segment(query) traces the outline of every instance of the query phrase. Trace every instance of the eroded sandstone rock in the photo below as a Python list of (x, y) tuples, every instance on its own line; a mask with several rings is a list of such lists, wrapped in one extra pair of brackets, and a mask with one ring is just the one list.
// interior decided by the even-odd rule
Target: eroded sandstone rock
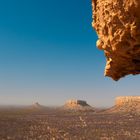
[(117, 97), (115, 101), (115, 106), (108, 110), (107, 112), (126, 112), (124, 113), (128, 112), (136, 114), (140, 114), (140, 96), (120, 96), (122, 97)]
[(104, 50), (107, 61), (104, 74), (106, 76), (112, 77), (115, 81), (126, 75), (131, 74), (135, 75), (140, 73), (140, 0), (92, 0), (93, 10), (93, 22), (92, 24), (94, 28), (95, 28), (98, 35), (97, 47), (102, 50)]
[(70, 107), (74, 107), (79, 105), (82, 106), (87, 106), (88, 105), (86, 101), (80, 100), (75, 100), (74, 99), (66, 101), (65, 105)]
[(65, 109), (76, 110), (84, 110), (82, 111), (87, 110), (95, 110), (89, 105), (88, 105), (86, 101), (80, 100), (71, 99), (71, 100), (66, 101), (65, 105), (64, 106)]
[(131, 106), (138, 104), (140, 105), (140, 96), (120, 96), (122, 97), (117, 97), (116, 100), (116, 104), (115, 102), (116, 106), (130, 105)]

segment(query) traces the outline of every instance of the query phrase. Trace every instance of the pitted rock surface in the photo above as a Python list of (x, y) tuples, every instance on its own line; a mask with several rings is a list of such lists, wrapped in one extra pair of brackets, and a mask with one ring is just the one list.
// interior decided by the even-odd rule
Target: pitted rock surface
[(140, 74), (140, 0), (92, 0), (93, 12), (93, 22), (92, 24), (96, 31), (98, 35), (97, 47), (102, 50), (104, 50), (105, 55), (107, 60), (104, 75), (107, 76), (111, 77), (115, 80), (117, 80), (126, 75), (131, 74), (135, 75), (136, 74)]

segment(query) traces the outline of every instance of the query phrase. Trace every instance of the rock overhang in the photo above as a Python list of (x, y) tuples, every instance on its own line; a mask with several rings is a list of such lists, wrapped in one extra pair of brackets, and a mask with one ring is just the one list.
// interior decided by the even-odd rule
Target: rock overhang
[(134, 74), (132, 75), (140, 74), (140, 29), (139, 31), (140, 23), (140, 1), (138, 0), (92, 0), (93, 12), (93, 22), (92, 24), (96, 31), (98, 35), (98, 40), (96, 44), (99, 49), (104, 50), (104, 51), (106, 58), (106, 65), (104, 75), (108, 76), (117, 81), (118, 80), (122, 77), (123, 77), (129, 74)]

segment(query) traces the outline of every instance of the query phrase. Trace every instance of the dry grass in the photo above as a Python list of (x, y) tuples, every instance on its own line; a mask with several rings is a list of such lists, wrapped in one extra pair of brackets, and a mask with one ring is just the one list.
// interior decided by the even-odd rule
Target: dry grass
[(140, 117), (139, 115), (129, 114), (115, 114), (103, 113), (83, 112), (71, 112), (60, 110), (53, 109), (41, 110), (32, 110), (18, 109), (14, 109), (12, 110), (1, 110), (0, 113), (0, 140), (140, 140)]

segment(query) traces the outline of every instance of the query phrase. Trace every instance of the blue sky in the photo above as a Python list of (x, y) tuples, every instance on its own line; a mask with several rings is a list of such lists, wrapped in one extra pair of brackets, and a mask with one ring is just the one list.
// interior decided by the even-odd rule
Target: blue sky
[(67, 99), (74, 98), (87, 100), (91, 105), (100, 106), (108, 106), (113, 105), (115, 96), (126, 95), (139, 95), (139, 90), (140, 76), (128, 76), (115, 83), (112, 79), (103, 76), (105, 63), (104, 53), (96, 48), (96, 44), (97, 36), (91, 25), (92, 19), (91, 1), (89, 0), (45, 0), (8, 0), (4, 1), (0, 1), (0, 75), (0, 104), (31, 104), (36, 101), (46, 105), (62, 105)]

